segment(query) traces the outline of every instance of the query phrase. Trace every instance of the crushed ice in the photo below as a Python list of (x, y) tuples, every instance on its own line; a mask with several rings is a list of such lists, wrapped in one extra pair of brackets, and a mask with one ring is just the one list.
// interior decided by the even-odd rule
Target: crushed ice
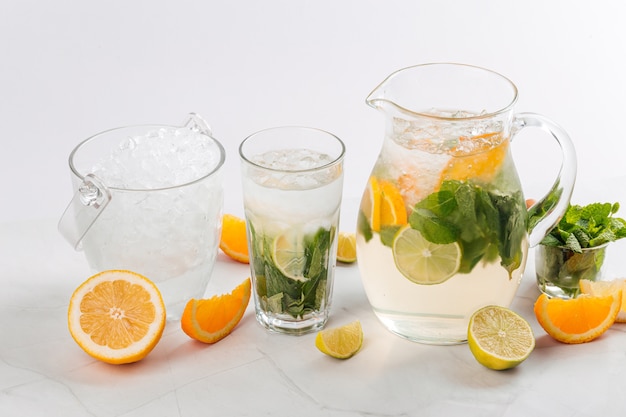
[(114, 187), (132, 189), (152, 189), (170, 187), (188, 183), (203, 177), (213, 171), (217, 166), (221, 159), (220, 149), (214, 140), (198, 132), (185, 128), (164, 127), (148, 132), (144, 135), (130, 136), (123, 138), (110, 154), (105, 156), (93, 166), (92, 172), (108, 185)]

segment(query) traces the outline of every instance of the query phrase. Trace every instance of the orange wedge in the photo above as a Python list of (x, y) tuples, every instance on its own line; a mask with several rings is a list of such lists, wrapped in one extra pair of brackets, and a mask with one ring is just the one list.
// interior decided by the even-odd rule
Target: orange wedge
[(235, 260), (242, 263), (249, 263), (249, 255), (248, 251), (245, 220), (236, 216), (229, 214), (224, 214), (222, 217), (222, 228), (219, 246), (220, 248), (226, 255)]
[(379, 180), (380, 190), (380, 226), (403, 225), (407, 223), (407, 212), (403, 198), (398, 189), (390, 181)]
[(462, 151), (463, 137), (457, 150), (452, 151), (452, 158), (441, 174), (440, 183), (446, 180), (452, 180), (465, 181), (471, 179), (483, 182), (490, 182), (495, 177), (507, 155), (509, 143), (507, 139), (495, 146), (492, 145), (498, 138), (499, 133), (492, 133), (465, 139), (472, 142), (483, 141), (484, 145), (477, 145), (473, 143), (471, 148), (478, 153), (472, 153), (466, 154)]
[(249, 277), (229, 293), (218, 296), (214, 296), (208, 299), (191, 299), (187, 304), (184, 310), (181, 320), (181, 326), (183, 331), (189, 336), (194, 339), (202, 342), (211, 344), (219, 341), (230, 334), (240, 321), (244, 314), (250, 298), (251, 290), (251, 283)]
[(592, 281), (585, 279), (579, 281), (580, 290), (582, 294), (586, 294), (594, 296), (605, 296), (617, 293), (621, 290), (622, 294), (620, 310), (619, 311), (615, 321), (622, 323), (626, 322), (626, 279), (617, 279), (609, 281)]
[(552, 337), (561, 342), (571, 344), (589, 342), (600, 336), (613, 324), (620, 309), (622, 293), (619, 289), (617, 292), (606, 296), (597, 296), (581, 295), (574, 299), (568, 299), (550, 298), (544, 294), (540, 295), (534, 306), (534, 311), (537, 319), (542, 328)]
[(156, 346), (162, 335), (166, 320), (165, 306), (158, 288), (147, 278), (134, 272), (122, 270), (108, 270), (92, 276), (76, 289), (70, 299), (68, 314), (68, 327), (73, 338), (84, 351), (96, 359), (113, 364), (133, 363), (142, 359)]
[(368, 220), (372, 230), (378, 232), (380, 231), (380, 215), (381, 203), (380, 188), (378, 180), (372, 175), (369, 180), (362, 200), (360, 209)]

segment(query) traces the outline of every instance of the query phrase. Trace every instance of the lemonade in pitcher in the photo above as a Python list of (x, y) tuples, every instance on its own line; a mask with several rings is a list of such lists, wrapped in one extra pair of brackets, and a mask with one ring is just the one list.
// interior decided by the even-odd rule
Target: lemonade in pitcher
[[(443, 63), (413, 66), (393, 73), (368, 96), (367, 103), (386, 115), (386, 126), (383, 144), (364, 191), (357, 219), (357, 258), (366, 295), (377, 317), (392, 332), (411, 340), (437, 344), (452, 344), (466, 341), (469, 319), (476, 310), (487, 305), (509, 306), (515, 295), (523, 275), (529, 246), (537, 244), (559, 220), (567, 208), (575, 180), (576, 167), (575, 152), (567, 134), (547, 118), (531, 113), (514, 113), (513, 108), (517, 98), (517, 88), (508, 79), (492, 71), (468, 65)], [(528, 211), (510, 148), (511, 139), (524, 127), (537, 127), (550, 133), (561, 147), (563, 160), (559, 175), (549, 193)]]
[(489, 304), (508, 306), (518, 288), (526, 258), (526, 210), (522, 191), (509, 150), (509, 138), (498, 132), (482, 133), (473, 137), (459, 136), (457, 140), (435, 143), (427, 138), (415, 138), (415, 132), (410, 133), (411, 140), (403, 140), (411, 125), (399, 120), (385, 142), (362, 199), (358, 220), (357, 247), (363, 282), (370, 302), (380, 320), (401, 335), (419, 333), (421, 341), (436, 340), (443, 335), (459, 341), (464, 340), (470, 312)]

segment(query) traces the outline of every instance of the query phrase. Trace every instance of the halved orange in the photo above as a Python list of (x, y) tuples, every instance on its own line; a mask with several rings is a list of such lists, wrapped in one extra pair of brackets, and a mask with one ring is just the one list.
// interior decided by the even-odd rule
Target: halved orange
[(368, 220), (372, 230), (378, 232), (380, 231), (380, 220), (381, 196), (379, 183), (376, 177), (372, 175), (369, 180), (361, 202), (361, 210)]
[(580, 289), (582, 294), (587, 294), (595, 296), (604, 296), (619, 292), (621, 289), (622, 295), (620, 309), (615, 321), (623, 323), (626, 322), (626, 279), (616, 279), (608, 281), (594, 281), (583, 279), (579, 281)]
[(134, 272), (123, 270), (107, 270), (90, 277), (75, 290), (70, 299), (68, 314), (68, 327), (73, 338), (84, 351), (96, 359), (113, 364), (131, 363), (141, 360), (156, 346), (162, 335), (166, 320), (165, 306), (158, 288), (147, 278)]
[(605, 296), (597, 296), (581, 295), (573, 299), (550, 298), (545, 294), (540, 295), (534, 306), (534, 311), (537, 319), (542, 328), (552, 337), (561, 342), (571, 344), (582, 343), (591, 341), (602, 335), (614, 322), (620, 308), (622, 293), (620, 289), (618, 292)]
[(380, 197), (381, 201), (380, 206), (380, 226), (403, 225), (407, 223), (407, 212), (403, 198), (398, 189), (391, 182), (383, 180), (379, 180), (380, 190)]
[[(508, 152), (509, 140), (503, 140), (495, 146), (492, 145), (499, 139), (499, 133), (491, 133), (475, 137), (466, 138), (465, 141), (472, 141), (472, 153), (465, 153), (463, 150), (463, 137), (458, 147), (450, 153), (453, 155), (448, 164), (441, 173), (440, 183), (446, 180), (453, 180), (464, 181), (472, 179), (484, 182), (490, 182), (495, 176), (506, 157)], [(479, 141), (478, 146), (475, 142)]]
[(245, 220), (231, 214), (224, 214), (222, 217), (222, 228), (219, 246), (220, 248), (226, 255), (235, 260), (242, 263), (249, 263), (249, 257), (246, 232), (246, 224)]
[(250, 298), (251, 290), (251, 285), (250, 278), (247, 278), (229, 293), (205, 299), (191, 299), (187, 304), (184, 310), (181, 320), (181, 328), (187, 335), (194, 339), (202, 342), (211, 344), (219, 341), (230, 334), (240, 321), (244, 314)]

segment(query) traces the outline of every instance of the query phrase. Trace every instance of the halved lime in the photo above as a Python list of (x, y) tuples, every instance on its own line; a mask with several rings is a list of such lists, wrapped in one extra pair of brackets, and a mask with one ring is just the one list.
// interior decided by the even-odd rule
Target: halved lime
[(304, 273), (307, 261), (305, 251), (306, 246), (304, 241), (305, 235), (295, 230), (290, 230), (274, 238), (272, 249), (272, 257), (276, 266), (282, 274), (289, 278), (300, 281), (306, 280)]
[(462, 255), (460, 245), (456, 242), (445, 244), (437, 244), (427, 241), (418, 230), (413, 229), (410, 225), (406, 225), (397, 232), (392, 245), (393, 257), (398, 269), (403, 275), (414, 283), (430, 285), (444, 282), (458, 272)]
[(499, 306), (486, 306), (476, 311), (471, 317), (468, 328), (468, 344), (477, 361), (490, 369), (501, 370), (512, 368), (524, 361), (530, 354), (535, 346), (535, 339), (531, 327), (527, 321), (516, 313), (507, 308)]

